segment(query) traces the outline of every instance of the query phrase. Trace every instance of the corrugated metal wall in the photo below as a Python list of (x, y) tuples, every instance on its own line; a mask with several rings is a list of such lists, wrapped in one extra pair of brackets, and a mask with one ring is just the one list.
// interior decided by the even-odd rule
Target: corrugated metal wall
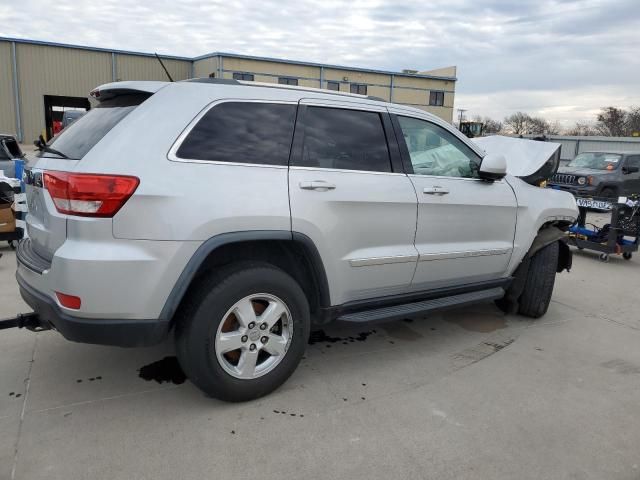
[(619, 138), (612, 137), (607, 139), (580, 140), (578, 147), (578, 153), (592, 151), (607, 151), (640, 153), (640, 139), (636, 140), (625, 141)]
[(55, 47), (24, 44), (17, 43), (17, 58), (20, 87), (22, 121), (24, 136), (23, 143), (30, 143), (38, 137), (44, 127), (44, 95), (81, 96), (87, 96), (89, 91), (98, 85), (111, 81), (111, 54), (107, 53)]
[[(45, 128), (44, 95), (85, 97), (94, 87), (117, 80), (167, 80), (166, 74), (155, 57), (142, 54), (76, 47), (15, 40), (20, 91), (20, 112), (24, 143), (31, 143)], [(232, 78), (233, 72), (254, 73), (256, 81), (277, 83), (279, 75), (298, 78), (298, 85), (319, 88), (321, 76), (325, 81), (340, 81), (340, 91), (349, 91), (351, 83), (362, 83), (367, 85), (369, 95), (377, 96), (386, 100), (391, 98), (391, 86), (393, 77), (393, 101), (415, 106), (431, 112), (448, 121), (452, 120), (455, 82), (435, 79), (404, 77), (382, 72), (340, 69), (335, 67), (282, 62), (272, 59), (243, 58), (223, 55), (222, 60), (217, 56), (209, 57), (194, 61), (178, 58), (162, 59), (175, 81), (193, 77), (206, 77), (215, 72), (218, 77), (221, 66), (224, 70), (223, 78)], [(0, 131), (17, 133), (13, 86), (12, 49), (12, 39), (2, 39), (0, 43)], [(441, 107), (428, 107), (430, 89), (445, 91), (445, 105)]]
[(218, 61), (217, 57), (211, 57), (198, 60), (194, 61), (194, 78), (204, 78), (209, 77), (210, 73), (215, 73), (216, 77), (218, 76)]
[[(116, 54), (116, 76), (118, 80), (168, 80), (166, 75), (160, 64), (156, 58), (132, 55)], [(174, 80), (183, 80), (191, 77), (191, 62), (186, 60), (161, 59)]]
[[(23, 143), (31, 143), (44, 129), (44, 95), (84, 97), (96, 86), (113, 81), (112, 57), (116, 61), (115, 70), (116, 78), (122, 80), (166, 80), (166, 76), (157, 60), (153, 57), (106, 52), (16, 42), (16, 50), (19, 82), (20, 86), (20, 106), (22, 121)], [(0, 41), (0, 131), (17, 134), (15, 117), (11, 49), (11, 42)], [(175, 80), (191, 78), (191, 62), (187, 60), (163, 59), (165, 65)]]
[[(558, 136), (553, 135), (547, 136), (547, 140), (562, 144), (561, 151), (561, 160), (566, 161), (572, 160), (578, 153), (600, 151), (605, 152), (609, 151), (614, 152), (625, 152), (640, 153), (640, 138), (626, 137), (577, 136)], [(525, 138), (534, 138), (534, 135), (526, 135)]]
[(0, 133), (6, 133), (17, 134), (15, 117), (13, 82), (11, 47), (11, 43), (0, 43)]

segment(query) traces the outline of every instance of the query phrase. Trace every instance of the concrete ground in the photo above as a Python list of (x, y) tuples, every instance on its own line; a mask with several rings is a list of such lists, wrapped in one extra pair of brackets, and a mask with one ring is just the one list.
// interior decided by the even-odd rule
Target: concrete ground
[[(491, 305), (463, 309), (411, 322), (402, 321), (371, 327), (335, 325), (316, 335), (299, 369), (281, 389), (265, 398), (245, 404), (227, 404), (206, 398), (190, 383), (158, 383), (140, 378), (138, 369), (173, 355), (171, 345), (133, 350), (68, 343), (56, 332), (33, 333), (20, 330), (0, 331), (0, 479), (204, 479), (240, 478), (283, 479), (319, 478), (416, 479), (640, 479), (640, 261), (617, 258), (602, 264), (594, 253), (576, 253), (573, 272), (559, 275), (549, 313), (539, 321), (504, 315)], [(14, 253), (0, 246), (0, 318), (25, 310), (14, 281)], [(171, 374), (157, 364), (142, 370), (147, 377)]]

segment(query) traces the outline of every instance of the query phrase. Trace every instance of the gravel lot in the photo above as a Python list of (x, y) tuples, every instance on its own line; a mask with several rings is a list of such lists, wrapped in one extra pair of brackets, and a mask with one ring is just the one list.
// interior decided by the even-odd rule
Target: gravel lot
[[(574, 270), (559, 276), (549, 313), (537, 322), (503, 314), (491, 305), (463, 309), (411, 322), (403, 321), (369, 327), (336, 325), (314, 335), (303, 364), (283, 388), (268, 397), (246, 404), (226, 404), (206, 398), (172, 369), (172, 345), (133, 350), (70, 343), (54, 332), (0, 331), (0, 479), (220, 479), (224, 478), (299, 479), (303, 478), (554, 479), (640, 479), (640, 261), (615, 258), (605, 265), (593, 253), (581, 252), (574, 255)], [(27, 310), (19, 297), (14, 279), (15, 255), (2, 244), (0, 264), (0, 317)], [(158, 383), (152, 378), (169, 378), (173, 381)]]

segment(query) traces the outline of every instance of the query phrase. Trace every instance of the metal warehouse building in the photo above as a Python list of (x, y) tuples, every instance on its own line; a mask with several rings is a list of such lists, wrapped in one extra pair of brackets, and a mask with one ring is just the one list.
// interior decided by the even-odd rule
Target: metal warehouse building
[[(66, 109), (89, 109), (88, 92), (100, 84), (121, 80), (167, 80), (166, 74), (153, 54), (88, 47), (0, 37), (0, 132), (14, 133), (22, 143), (30, 143), (45, 131), (48, 138), (54, 133), (54, 124)], [(215, 52), (193, 58), (161, 55), (163, 61), (174, 80), (202, 77), (228, 78), (320, 88), (375, 96), (397, 103), (414, 106), (430, 112), (448, 121), (452, 122), (456, 77), (456, 66), (428, 71), (412, 71), (392, 72)]]

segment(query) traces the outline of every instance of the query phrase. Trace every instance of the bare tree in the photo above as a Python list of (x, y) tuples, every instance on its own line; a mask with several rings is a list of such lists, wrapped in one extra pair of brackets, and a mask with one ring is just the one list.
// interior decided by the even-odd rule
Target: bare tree
[(533, 117), (526, 113), (518, 112), (505, 118), (504, 123), (506, 130), (515, 135), (556, 135), (560, 133), (561, 128), (558, 122), (554, 122), (552, 123), (541, 117)]
[(515, 135), (523, 135), (529, 133), (531, 121), (531, 117), (526, 113), (520, 112), (515, 113), (506, 117), (503, 123), (508, 132)]
[(496, 134), (501, 132), (503, 128), (502, 122), (492, 119), (488, 117), (485, 117), (483, 122), (484, 124), (484, 130), (485, 134)]
[(627, 135), (627, 130), (626, 126), (627, 120), (627, 113), (623, 109), (616, 107), (611, 106), (602, 108), (601, 112), (597, 116), (596, 130), (601, 135), (618, 137)]
[(503, 126), (502, 122), (497, 121), (487, 116), (483, 117), (479, 115), (475, 115), (473, 118), (473, 122), (479, 122), (483, 124), (483, 130), (484, 134), (497, 134), (502, 130)]
[(557, 121), (553, 121), (555, 122), (547, 122), (547, 128), (545, 133), (548, 135), (560, 135), (562, 130), (562, 128), (559, 122)]
[(627, 135), (632, 135), (636, 132), (640, 133), (640, 107), (630, 107), (627, 113), (626, 120), (626, 125)]
[(577, 122), (574, 126), (566, 130), (564, 134), (571, 136), (590, 136), (597, 135), (598, 133), (594, 125), (590, 123), (586, 122)]
[(536, 135), (543, 135), (547, 133), (548, 127), (548, 123), (545, 119), (538, 117), (530, 117), (528, 125), (528, 131), (525, 133)]

